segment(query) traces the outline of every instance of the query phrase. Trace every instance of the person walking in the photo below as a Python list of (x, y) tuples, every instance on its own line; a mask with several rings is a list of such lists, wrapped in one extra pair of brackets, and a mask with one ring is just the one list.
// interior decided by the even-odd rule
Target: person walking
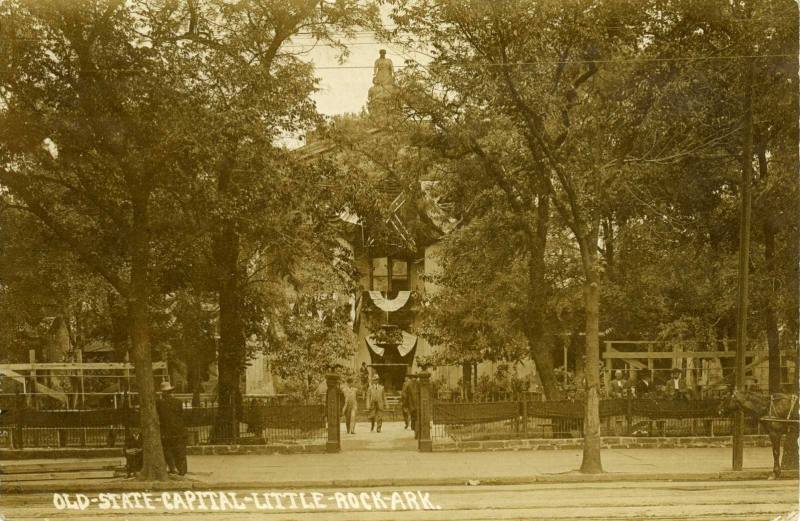
[(344, 398), (342, 413), (345, 418), (347, 433), (351, 434), (355, 434), (357, 403), (356, 389), (352, 385), (352, 380), (349, 379), (341, 384), (341, 391)]
[(159, 418), (162, 446), (169, 473), (174, 474), (185, 475), (187, 471), (186, 446), (186, 433), (182, 414), (183, 404), (171, 394), (174, 389), (169, 382), (165, 381), (160, 385), (161, 398), (157, 400), (156, 407)]
[(359, 370), (360, 388), (361, 393), (363, 393), (362, 396), (366, 402), (366, 393), (369, 386), (370, 376), (369, 369), (366, 362), (362, 362), (361, 366)]
[(378, 375), (374, 375), (370, 386), (367, 392), (367, 409), (368, 409), (371, 422), (371, 432), (374, 431), (377, 423), (377, 432), (380, 433), (382, 425), (382, 413), (385, 407), (385, 398), (384, 387), (380, 383)]

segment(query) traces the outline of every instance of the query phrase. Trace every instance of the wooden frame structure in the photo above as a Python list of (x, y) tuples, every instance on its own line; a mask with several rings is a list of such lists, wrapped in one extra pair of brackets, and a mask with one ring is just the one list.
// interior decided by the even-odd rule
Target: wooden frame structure
[[(693, 341), (617, 341), (603, 341), (604, 348), (601, 357), (604, 362), (604, 375), (606, 383), (610, 381), (613, 370), (612, 361), (617, 360), (624, 362), (628, 370), (647, 370), (652, 374), (659, 369), (655, 368), (655, 360), (672, 360), (668, 370), (676, 368), (682, 369), (687, 366), (689, 360), (696, 361), (710, 360), (735, 359), (736, 355), (735, 347), (727, 340), (722, 340), (723, 350), (694, 350), (684, 348), (691, 346), (702, 346), (705, 342)], [(749, 350), (744, 353), (745, 360), (744, 373), (752, 373), (753, 369), (764, 362), (768, 362), (768, 350)], [(627, 347), (636, 345), (646, 346), (646, 351), (640, 350), (623, 350)], [(661, 346), (669, 346), (670, 350), (656, 349)], [(692, 368), (697, 371), (702, 368)], [(782, 355), (788, 351), (781, 351)]]
[[(122, 362), (83, 362), (82, 350), (76, 350), (76, 362), (51, 362), (45, 363), (37, 362), (34, 349), (29, 351), (29, 363), (18, 363), (0, 364), (0, 377), (10, 379), (22, 385), (22, 394), (28, 407), (36, 407), (37, 396), (47, 396), (61, 403), (64, 408), (85, 406), (86, 396), (110, 394), (116, 397), (120, 392), (109, 393), (86, 391), (86, 380), (115, 379), (119, 384), (120, 389), (130, 391), (132, 377), (135, 369), (133, 364), (128, 361)], [(68, 379), (76, 384), (71, 391), (66, 391), (49, 384), (54, 379)], [(152, 362), (153, 372), (160, 371), (156, 376), (165, 379), (168, 373), (167, 362)], [(110, 371), (119, 374), (96, 374)], [(70, 404), (70, 396), (74, 396), (74, 403)], [(124, 388), (121, 382), (125, 382)]]

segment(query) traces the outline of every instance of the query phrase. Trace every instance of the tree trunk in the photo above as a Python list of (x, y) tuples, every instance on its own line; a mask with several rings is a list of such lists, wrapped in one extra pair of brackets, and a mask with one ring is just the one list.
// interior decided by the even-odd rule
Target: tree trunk
[(585, 374), (586, 380), (586, 405), (584, 423), (583, 457), (580, 471), (586, 473), (599, 473), (603, 472), (601, 460), (601, 441), (599, 409), (600, 388), (599, 369), (599, 318), (600, 302), (599, 279), (597, 268), (597, 242), (595, 233), (590, 233), (588, 237), (578, 238), (582, 259), (585, 278), (584, 287), (584, 301), (586, 320), (585, 326), (586, 346)]
[(201, 405), (200, 393), (201, 395), (201, 379), (202, 379), (200, 359), (198, 357), (190, 362), (190, 376), (189, 380), (192, 391), (192, 408), (199, 408)]
[(215, 258), (220, 275), (218, 295), (219, 303), (219, 340), (217, 357), (218, 369), (218, 413), (215, 423), (214, 440), (223, 441), (237, 438), (241, 403), (242, 398), (239, 384), (241, 372), (245, 365), (246, 345), (243, 320), (241, 314), (243, 309), (239, 268), (238, 264), (240, 247), (238, 234), (235, 229), (233, 223), (224, 223), (220, 234), (215, 242)]
[(528, 288), (528, 318), (525, 329), (525, 333), (529, 346), (529, 350), (541, 382), (545, 398), (549, 400), (557, 400), (563, 397), (554, 373), (554, 363), (549, 344), (544, 341), (545, 334), (544, 319), (547, 302), (547, 287), (545, 277), (545, 253), (549, 220), (549, 196), (541, 195), (536, 209), (535, 226), (528, 230), (528, 269), (529, 273)]
[(602, 237), (605, 250), (605, 255), (604, 255), (607, 280), (614, 280), (615, 256), (615, 241), (612, 216), (602, 219), (603, 236)]
[(547, 400), (557, 400), (562, 399), (562, 393), (560, 389), (559, 384), (554, 372), (554, 363), (552, 355), (548, 345), (544, 342), (543, 335), (539, 332), (532, 332), (530, 328), (526, 328), (526, 336), (530, 345), (538, 347), (531, 349), (531, 356), (542, 384), (544, 395)]
[[(246, 361), (246, 343), (243, 316), (243, 277), (240, 272), (239, 260), (240, 254), (240, 239), (235, 219), (228, 217), (219, 222), (218, 234), (214, 237), (213, 252), (217, 275), (219, 310), (219, 339), (217, 352), (218, 378), (217, 394), (218, 410), (214, 428), (214, 439), (220, 441), (238, 438), (238, 430), (242, 397), (239, 384), (242, 371)], [(224, 157), (219, 166), (217, 190), (218, 201), (225, 202), (234, 186), (233, 171), (235, 163), (235, 149)]]
[[(775, 246), (776, 228), (771, 206), (763, 205), (762, 211), (766, 213), (763, 217), (763, 226), (765, 269), (769, 286), (764, 310), (766, 335), (768, 347), (768, 385), (770, 393), (777, 393), (781, 392), (780, 350), (778, 324), (774, 302), (776, 297), (775, 292), (775, 287), (777, 276), (775, 262)], [(764, 182), (768, 174), (768, 166), (765, 147), (762, 142), (758, 149), (759, 178)]]
[(139, 394), (140, 414), (140, 426), (142, 435), (143, 465), (140, 478), (144, 480), (167, 480), (167, 471), (161, 441), (159, 420), (155, 404), (155, 391), (149, 332), (148, 300), (149, 296), (148, 266), (150, 253), (148, 224), (148, 201), (146, 196), (136, 196), (133, 202), (133, 226), (131, 232), (131, 276), (130, 295), (128, 301), (132, 357), (135, 368), (135, 376)]

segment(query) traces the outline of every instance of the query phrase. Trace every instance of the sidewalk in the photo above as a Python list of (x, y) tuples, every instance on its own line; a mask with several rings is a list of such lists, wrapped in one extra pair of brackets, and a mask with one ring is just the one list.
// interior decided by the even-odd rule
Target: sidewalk
[[(425, 485), (453, 485), (479, 482), (483, 484), (514, 484), (548, 482), (679, 480), (711, 480), (766, 479), (771, 469), (772, 457), (770, 448), (746, 448), (744, 453), (745, 471), (731, 472), (731, 448), (639, 449), (603, 449), (602, 460), (605, 473), (598, 475), (585, 475), (577, 472), (581, 462), (581, 450), (419, 453), (409, 431), (403, 431), (402, 424), (385, 424), (383, 433), (369, 433), (362, 423), (356, 435), (342, 434), (342, 452), (333, 454), (289, 454), (230, 456), (213, 455), (188, 457), (189, 473), (184, 481), (147, 484), (130, 480), (99, 481), (45, 482), (3, 485), (2, 491), (82, 491), (121, 490), (206, 488), (211, 489), (262, 489)], [(787, 476), (798, 477), (796, 472)]]

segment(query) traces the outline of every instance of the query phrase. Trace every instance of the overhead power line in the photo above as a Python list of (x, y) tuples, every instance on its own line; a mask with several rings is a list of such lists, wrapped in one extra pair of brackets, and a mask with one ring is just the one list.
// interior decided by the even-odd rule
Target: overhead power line
[[(784, 54), (739, 55), (701, 56), (637, 58), (621, 59), (600, 59), (578, 60), (548, 60), (519, 62), (497, 63), (454, 62), (437, 65), (441, 67), (454, 68), (458, 67), (477, 68), (488, 68), (519, 67), (541, 65), (555, 65), (586, 64), (590, 63), (599, 64), (606, 63), (671, 62), (712, 61), (719, 60), (723, 61), (741, 59), (797, 58), (797, 54)], [(342, 70), (373, 69), (375, 65), (337, 65), (333, 66), (315, 66), (315, 70)], [(136, 72), (140, 70), (122, 67), (93, 67), (91, 71), (104, 70), (112, 70), (122, 72)], [(399, 69), (412, 66), (414, 64), (401, 64), (394, 67)], [(415, 63), (429, 68), (431, 63)]]

